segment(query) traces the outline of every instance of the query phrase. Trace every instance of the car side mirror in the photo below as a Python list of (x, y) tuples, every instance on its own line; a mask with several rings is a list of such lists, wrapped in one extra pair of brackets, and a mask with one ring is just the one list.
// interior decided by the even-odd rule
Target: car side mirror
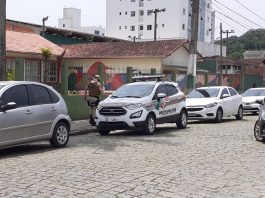
[(223, 99), (229, 97), (229, 94), (223, 94), (221, 97), (221, 99)]
[(166, 97), (166, 94), (164, 93), (158, 93), (157, 96), (157, 100), (159, 101), (161, 99)]
[(257, 99), (256, 102), (257, 103), (261, 105), (265, 104), (264, 103), (264, 99)]
[(10, 102), (6, 104), (1, 106), (0, 109), (1, 107), (1, 111), (5, 112), (6, 111), (17, 108), (17, 104), (14, 102)]

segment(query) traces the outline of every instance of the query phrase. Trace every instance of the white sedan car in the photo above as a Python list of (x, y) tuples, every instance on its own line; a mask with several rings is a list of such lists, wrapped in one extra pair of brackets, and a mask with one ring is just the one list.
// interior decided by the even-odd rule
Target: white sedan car
[(250, 88), (242, 94), (243, 107), (244, 111), (244, 112), (248, 113), (257, 114), (259, 111), (260, 104), (259, 104), (255, 101), (259, 100), (263, 100), (265, 97), (265, 88)]
[(211, 87), (204, 87), (198, 88), (192, 91), (187, 97), (186, 103), (188, 112), (188, 119), (194, 119), (198, 120), (203, 119), (212, 119), (218, 122), (222, 122), (223, 117), (235, 116), (240, 121), (243, 117), (243, 109), (242, 98), (237, 92), (234, 88), (226, 86), (215, 86)]

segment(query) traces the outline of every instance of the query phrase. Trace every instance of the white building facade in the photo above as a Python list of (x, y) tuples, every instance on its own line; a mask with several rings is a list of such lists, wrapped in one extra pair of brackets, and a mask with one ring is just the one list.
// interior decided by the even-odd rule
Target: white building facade
[[(168, 39), (178, 39), (182, 38), (186, 39), (190, 37), (192, 7), (191, 6), (192, 0), (106, 0), (106, 36), (115, 37), (123, 39), (131, 39), (135, 38), (137, 39), (152, 40), (154, 37), (154, 13), (150, 10), (166, 8), (165, 12), (159, 12), (157, 15), (157, 40)], [(200, 3), (199, 32), (198, 40), (204, 42), (213, 42), (212, 37), (214, 29), (214, 22), (212, 12), (212, 0), (201, 0)]]
[(105, 28), (104, 28), (101, 26), (94, 26), (82, 27), (81, 24), (81, 9), (73, 8), (64, 8), (63, 11), (63, 18), (59, 19), (58, 22), (58, 27), (61, 28), (76, 31), (88, 33), (93, 34), (100, 35), (104, 36), (105, 34)]

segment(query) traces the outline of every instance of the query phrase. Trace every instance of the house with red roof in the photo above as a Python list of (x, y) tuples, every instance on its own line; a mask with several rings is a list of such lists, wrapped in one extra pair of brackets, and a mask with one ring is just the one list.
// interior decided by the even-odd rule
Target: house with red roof
[[(49, 41), (37, 34), (31, 33), (26, 33), (10, 31), (6, 31), (6, 52), (7, 60), (6, 58), (8, 80), (24, 80), (29, 81), (44, 82), (44, 71), (46, 71), (47, 77), (47, 83), (55, 84), (59, 82), (60, 63), (60, 59), (64, 53), (64, 49), (61, 47)], [(50, 57), (48, 57), (48, 63), (45, 69), (44, 58), (41, 49), (50, 49), (51, 53)]]
[(61, 46), (65, 49), (65, 53), (63, 57), (63, 61), (68, 64), (70, 68), (75, 68), (84, 73), (91, 75), (98, 73), (98, 66), (100, 65), (103, 67), (104, 83), (109, 84), (106, 89), (114, 90), (126, 82), (125, 77), (120, 75), (126, 74), (127, 68), (131, 68), (135, 74), (147, 74), (154, 73), (160, 74), (162, 73), (168, 75), (172, 80), (176, 79), (176, 75), (181, 72), (186, 72), (188, 63), (188, 40), (181, 39), (179, 40), (151, 41), (147, 42), (104, 42), (70, 45), (65, 45)]

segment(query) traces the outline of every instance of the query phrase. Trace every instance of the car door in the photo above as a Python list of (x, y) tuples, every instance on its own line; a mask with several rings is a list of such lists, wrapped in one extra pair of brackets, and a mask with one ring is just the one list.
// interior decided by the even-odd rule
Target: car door
[[(155, 109), (157, 119), (157, 123), (162, 123), (168, 116), (169, 104), (170, 101), (169, 100), (168, 93), (166, 87), (167, 86), (163, 83), (158, 86), (156, 91), (155, 94), (154, 98), (156, 101), (156, 111)], [(163, 93), (166, 94), (166, 97), (163, 98), (158, 101), (157, 100), (157, 96), (159, 93)]]
[(176, 115), (180, 113), (180, 111), (182, 108), (180, 101), (184, 101), (180, 98), (183, 97), (178, 94), (178, 89), (172, 84), (166, 84), (166, 86), (168, 94), (168, 116), (172, 119), (173, 119), (172, 121), (176, 120)]
[(241, 103), (242, 98), (241, 98), (240, 94), (239, 96), (236, 90), (230, 87), (228, 89), (230, 93), (231, 97), (231, 113), (234, 115), (238, 113), (238, 109)]
[(29, 102), (31, 106), (33, 118), (34, 123), (32, 132), (32, 136), (38, 136), (47, 135), (50, 131), (52, 124), (58, 113), (58, 110), (56, 104), (52, 103), (51, 98), (51, 97), (47, 88), (43, 86), (39, 85), (32, 84), (28, 85), (27, 85), (29, 92)]
[(0, 112), (0, 144), (5, 146), (14, 144), (16, 141), (21, 140), (19, 141), (25, 140), (31, 136), (31, 133), (33, 121), (33, 116), (31, 113), (31, 109), (29, 105), (28, 93), (27, 89), (25, 85), (16, 85), (11, 87), (4, 92), (1, 96), (0, 100), (2, 105), (6, 104), (10, 102), (14, 102), (17, 104), (17, 108), (10, 110)]
[[(220, 96), (221, 104), (223, 111), (223, 115), (226, 116), (230, 115), (232, 110), (231, 109), (232, 105), (231, 102), (231, 98), (227, 88), (223, 88), (223, 89)], [(226, 94), (229, 96), (224, 98), (225, 93)]]

